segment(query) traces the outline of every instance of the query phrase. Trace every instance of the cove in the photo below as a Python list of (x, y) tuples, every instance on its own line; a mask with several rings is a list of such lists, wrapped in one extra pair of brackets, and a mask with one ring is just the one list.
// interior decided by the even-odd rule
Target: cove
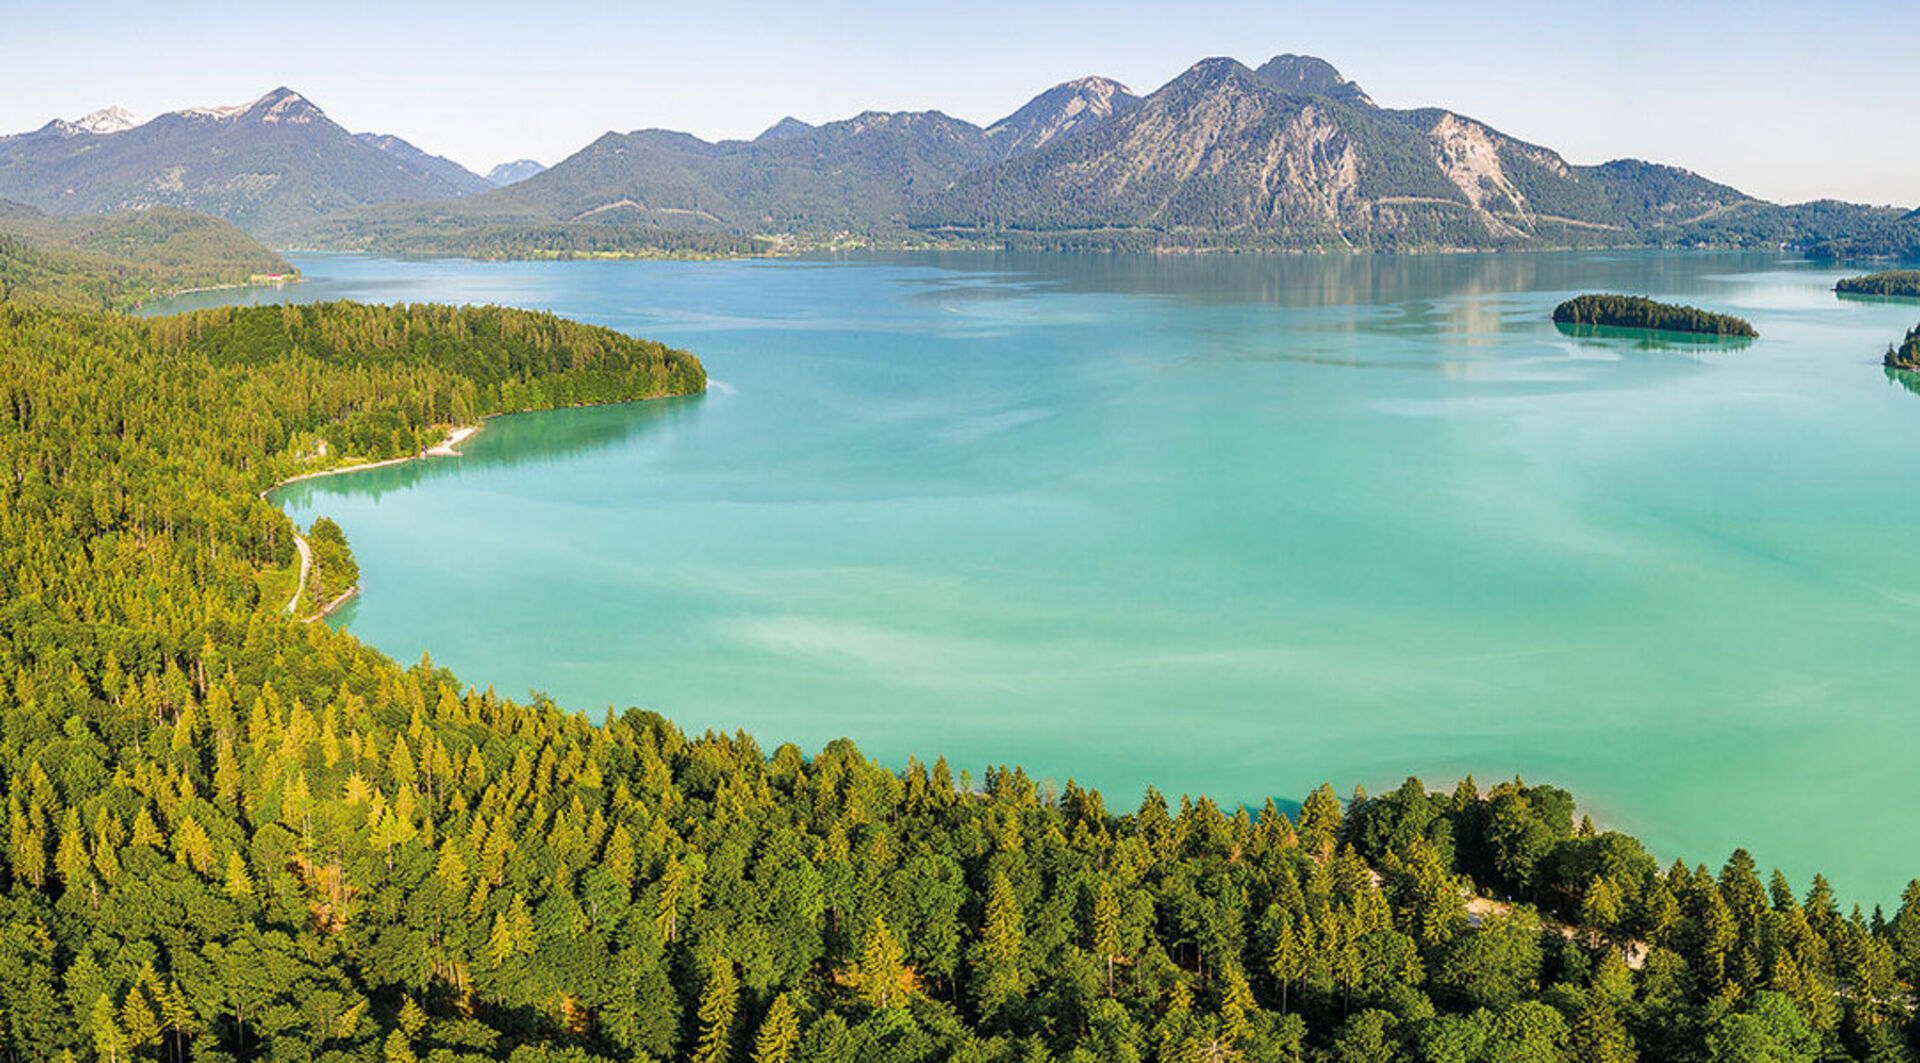
[[(1765, 254), (1597, 253), (1428, 257), (932, 255), (813, 261), (498, 263), (294, 255), (308, 282), (282, 291), (185, 296), (155, 311), (252, 299), (493, 302), (542, 308), (686, 347), (702, 357), (714, 384), (701, 398), (495, 419), (464, 455), (297, 484), (274, 496), (299, 523), (330, 515), (346, 529), (363, 569), (363, 595), (332, 620), (403, 661), (427, 651), (467, 682), (515, 694), (538, 689), (572, 710), (648, 707), (691, 729), (749, 730), (767, 748), (847, 737), (886, 762), (946, 754), (956, 768), (1019, 762), (1034, 775), (1100, 787), (1119, 810), (1149, 785), (1238, 803), (1299, 796), (1321, 781), (1383, 789), (1414, 773), (1437, 787), (1471, 771), (1484, 784), (1515, 774), (1568, 787), (1599, 822), (1636, 832), (1662, 856), (1719, 865), (1737, 844), (1804, 884), (1820, 870), (1848, 897), (1891, 902), (1920, 866), (1911, 815), (1920, 805), (1920, 652), (1920, 401), (1877, 368), (1887, 342), (1914, 324), (1912, 307), (1837, 300), (1833, 272)], [(1746, 346), (1561, 332), (1547, 320), (1553, 305), (1581, 291), (1626, 291), (1748, 318), (1762, 337)]]

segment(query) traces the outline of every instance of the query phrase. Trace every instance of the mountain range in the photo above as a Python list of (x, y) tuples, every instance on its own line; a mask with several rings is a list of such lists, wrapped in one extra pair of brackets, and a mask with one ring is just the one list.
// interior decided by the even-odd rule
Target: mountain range
[(491, 189), (492, 185), (448, 160), (428, 154), (397, 137), (348, 133), (299, 93), (282, 87), (244, 105), (174, 111), (137, 125), (119, 108), (98, 112), (78, 122), (55, 121), (31, 133), (0, 138), (0, 197), (54, 212), (70, 213), (164, 206), (181, 207), (223, 218), (264, 239), (280, 239), (315, 217), (352, 206), (396, 200), (437, 200)]
[(61, 212), (173, 204), (221, 216), (268, 240), (305, 245), (505, 255), (766, 246), (966, 244), (1163, 248), (1440, 249), (1666, 244), (1793, 244), (1902, 253), (1901, 241), (1920, 227), (1901, 210), (1831, 203), (1777, 206), (1683, 169), (1630, 158), (1586, 166), (1448, 109), (1386, 109), (1324, 59), (1287, 53), (1254, 68), (1228, 58), (1206, 58), (1145, 97), (1106, 77), (1085, 77), (1054, 86), (986, 128), (936, 111), (871, 112), (817, 125), (785, 117), (751, 140), (710, 141), (660, 128), (605, 134), (548, 170), (526, 159), (479, 176), (394, 136), (346, 132), (300, 94), (281, 88), (243, 107), (177, 111), (136, 126), (124, 112), (108, 111), (0, 140), (0, 196)]

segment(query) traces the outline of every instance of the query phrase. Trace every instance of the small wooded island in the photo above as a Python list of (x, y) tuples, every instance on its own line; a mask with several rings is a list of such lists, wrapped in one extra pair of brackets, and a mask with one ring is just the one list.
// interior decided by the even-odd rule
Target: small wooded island
[(1674, 332), (1713, 336), (1755, 338), (1759, 334), (1750, 323), (1738, 317), (1704, 311), (1694, 307), (1661, 303), (1644, 297), (1604, 294), (1585, 294), (1560, 304), (1553, 313), (1554, 323), (1565, 325), (1589, 325)]
[(1903, 342), (1897, 346), (1890, 346), (1884, 358), (1885, 368), (1920, 373), (1920, 326), (1917, 326), (1906, 334)]
[(1920, 270), (1909, 269), (1884, 271), (1856, 277), (1844, 278), (1835, 284), (1835, 293), (1868, 296), (1920, 298)]

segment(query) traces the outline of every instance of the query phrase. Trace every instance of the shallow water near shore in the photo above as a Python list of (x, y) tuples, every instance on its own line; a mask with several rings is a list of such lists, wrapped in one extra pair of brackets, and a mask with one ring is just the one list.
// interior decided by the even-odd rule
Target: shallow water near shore
[[(360, 557), (364, 593), (332, 620), (405, 662), (426, 650), (469, 682), (516, 695), (537, 688), (573, 710), (649, 707), (690, 730), (747, 728), (768, 749), (790, 739), (811, 750), (843, 734), (888, 763), (945, 753), (957, 768), (1020, 762), (1032, 775), (1099, 786), (1122, 809), (1148, 784), (1255, 804), (1331, 781), (1339, 788), (1523, 776), (1569, 787), (1599, 821), (1638, 833), (1661, 857), (1720, 864), (1735, 844), (1804, 883), (1823, 870), (1850, 899), (1890, 902), (1919, 870), (1920, 738), (1920, 399), (1881, 373), (1877, 357), (1920, 316), (1917, 305), (1837, 299), (1833, 272), (1769, 255), (1611, 253), (1409, 257), (927, 255), (838, 261), (482, 263), (293, 255), (307, 282), (287, 289), (196, 294), (157, 308), (325, 298), (499, 303), (544, 308), (693, 349), (714, 381), (702, 398), (498, 418), (451, 457), (290, 485), (275, 497), (297, 521), (335, 517)], [(1742, 346), (1560, 332), (1547, 318), (1557, 301), (1586, 290), (1645, 294), (1748, 317), (1762, 338)]]

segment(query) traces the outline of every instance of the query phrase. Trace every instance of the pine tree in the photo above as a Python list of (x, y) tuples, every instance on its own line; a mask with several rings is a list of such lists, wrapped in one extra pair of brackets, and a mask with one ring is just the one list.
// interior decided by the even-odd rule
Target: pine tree
[(903, 1003), (905, 996), (902, 985), (903, 969), (902, 949), (882, 918), (876, 914), (869, 928), (863, 946), (859, 968), (860, 996), (872, 1008), (888, 1008)]
[(99, 1059), (105, 1063), (117, 1063), (128, 1054), (129, 1046), (120, 1026), (112, 1000), (107, 994), (100, 994), (93, 1006), (90, 1023), (92, 1039)]
[(409, 1038), (402, 1030), (394, 1029), (388, 1034), (383, 1046), (384, 1063), (417, 1063), (417, 1058)]
[(1342, 810), (1338, 799), (1330, 785), (1324, 784), (1306, 798), (1302, 805), (1298, 830), (1308, 848), (1322, 863), (1331, 858), (1337, 841), (1342, 820)]
[(1022, 992), (1024, 982), (1021, 959), (1024, 942), (1023, 919), (1010, 881), (1004, 872), (996, 872), (989, 887), (984, 924), (980, 941), (981, 959), (975, 971), (975, 995), (982, 1015), (992, 1015), (1000, 1011), (1013, 998)]
[(1113, 996), (1113, 971), (1115, 962), (1122, 957), (1121, 912), (1118, 896), (1109, 881), (1102, 879), (1094, 901), (1092, 917), (1092, 946), (1094, 953), (1103, 963), (1105, 975), (1107, 996)]
[(680, 908), (684, 901), (684, 895), (691, 892), (689, 869), (677, 858), (670, 858), (660, 882), (660, 893), (655, 921), (656, 929), (662, 942), (670, 943), (677, 939)]
[(774, 1000), (762, 1022), (755, 1041), (752, 1063), (790, 1063), (800, 1038), (799, 1021), (787, 993), (780, 993)]
[(236, 898), (253, 895), (255, 891), (254, 883), (243, 858), (238, 852), (233, 852), (227, 857), (225, 891), (229, 897)]
[(623, 825), (616, 824), (609, 835), (601, 862), (603, 867), (624, 884), (631, 884), (636, 866), (636, 856), (632, 836)]
[(1282, 912), (1269, 959), (1269, 971), (1281, 987), (1281, 1009), (1283, 1014), (1288, 1011), (1288, 994), (1290, 985), (1306, 975), (1309, 956), (1308, 944), (1293, 913)]
[(738, 1002), (738, 983), (730, 961), (722, 959), (715, 962), (703, 991), (697, 1015), (700, 1028), (699, 1037), (691, 1057), (693, 1063), (726, 1063), (731, 1059), (733, 1028)]
[(1617, 1013), (1614, 1001), (1598, 985), (1588, 989), (1575, 1015), (1571, 1033), (1572, 1046), (1576, 1063), (1635, 1063), (1637, 1056), (1632, 1039)]
[(157, 1042), (161, 1032), (160, 1020), (147, 1000), (144, 992), (137, 986), (128, 991), (121, 1009), (120, 1028), (128, 1047), (135, 1050)]
[(1251, 1020), (1258, 1007), (1246, 978), (1236, 966), (1225, 967), (1224, 986), (1220, 1010), (1222, 1039), (1234, 1047), (1245, 1047), (1252, 1034)]

